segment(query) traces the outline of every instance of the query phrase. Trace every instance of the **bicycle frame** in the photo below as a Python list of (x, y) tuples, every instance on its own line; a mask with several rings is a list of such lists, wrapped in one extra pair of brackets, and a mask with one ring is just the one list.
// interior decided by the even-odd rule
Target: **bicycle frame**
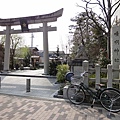
[(94, 99), (100, 100), (99, 99), (99, 95), (101, 90), (100, 89), (96, 91), (93, 90), (88, 87), (82, 82), (81, 84), (80, 82), (80, 87), (82, 87), (84, 91), (85, 90), (90, 96), (91, 97)]
[[(77, 78), (69, 76), (72, 78), (68, 79), (69, 80), (71, 85), (70, 86), (67, 91), (68, 99), (73, 103), (78, 105), (82, 103), (85, 99), (86, 94), (85, 93), (85, 92), (89, 94), (88, 95), (93, 99), (91, 106), (92, 108), (94, 105), (95, 101), (100, 102), (100, 103), (104, 108), (110, 112), (120, 112), (120, 104), (117, 103), (119, 103), (120, 95), (120, 91), (114, 88), (107, 88), (101, 89), (101, 86), (103, 85), (99, 84), (98, 85), (99, 88), (95, 90), (91, 88), (90, 88), (83, 83), (84, 79), (78, 84), (77, 82), (77, 84), (71, 83), (72, 80), (77, 79), (79, 78)], [(81, 72), (81, 77), (80, 80), (82, 77), (83, 79), (86, 73), (89, 73), (85, 71), (82, 74)], [(72, 88), (71, 90), (72, 87), (74, 89), (75, 87), (75, 91), (73, 91), (72, 95), (71, 92)], [(70, 89), (70, 93), (69, 91)]]

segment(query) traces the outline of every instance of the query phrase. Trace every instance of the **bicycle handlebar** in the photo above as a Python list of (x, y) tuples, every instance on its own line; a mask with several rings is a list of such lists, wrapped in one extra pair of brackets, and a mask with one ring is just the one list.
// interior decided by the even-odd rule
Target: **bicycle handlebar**
[(80, 76), (83, 77), (84, 77), (86, 73), (90, 73), (87, 71), (85, 71), (81, 73)]
[[(81, 78), (78, 79), (83, 78), (86, 74), (86, 73), (90, 73), (87, 71), (85, 71), (81, 73), (79, 77)], [(73, 76), (70, 78), (72, 82), (73, 80), (77, 79), (79, 78), (77, 78), (74, 76)]]

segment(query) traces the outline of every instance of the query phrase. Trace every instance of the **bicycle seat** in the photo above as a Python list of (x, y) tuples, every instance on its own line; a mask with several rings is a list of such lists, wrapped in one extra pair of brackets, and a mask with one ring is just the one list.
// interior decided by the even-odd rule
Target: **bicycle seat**
[(67, 73), (66, 73), (65, 77), (67, 81), (71, 82), (71, 77), (75, 75), (73, 74), (75, 73), (69, 72)]

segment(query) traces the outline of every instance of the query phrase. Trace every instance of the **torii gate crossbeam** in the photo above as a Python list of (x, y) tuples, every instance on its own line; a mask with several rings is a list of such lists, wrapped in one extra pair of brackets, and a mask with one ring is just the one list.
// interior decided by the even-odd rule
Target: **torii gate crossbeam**
[(4, 63), (4, 71), (9, 70), (9, 66), (10, 52), (10, 34), (14, 34), (23, 33), (21, 30), (15, 30), (11, 29), (11, 26), (20, 25), (20, 21), (21, 19), (25, 19), (29, 25), (30, 24), (43, 23), (43, 27), (32, 29), (28, 30), (30, 31), (25, 31), (24, 33), (35, 32), (43, 32), (43, 41), (44, 57), (44, 74), (49, 74), (49, 58), (48, 53), (49, 55), (48, 50), (49, 52), (48, 47), (48, 31), (55, 31), (56, 29), (56, 27), (51, 27), (47, 26), (48, 21), (49, 22), (53, 22), (57, 21), (57, 18), (62, 16), (63, 10), (63, 8), (55, 12), (48, 14), (42, 15), (32, 16), (26, 17), (16, 18), (4, 19), (0, 19), (0, 26), (6, 26), (6, 30), (4, 31), (0, 31), (0, 35), (6, 34), (5, 48)]
[[(38, 32), (43, 32), (43, 27), (38, 27), (40, 28), (35, 28), (29, 29), (29, 33)], [(21, 30), (17, 30), (11, 29), (10, 32), (10, 34), (18, 34), (23, 33)], [(50, 31), (56, 31), (58, 29), (55, 27), (47, 26), (47, 30)], [(2, 31), (0, 31), (0, 35), (5, 35), (6, 34), (6, 30)], [(26, 30), (24, 33), (28, 33)]]

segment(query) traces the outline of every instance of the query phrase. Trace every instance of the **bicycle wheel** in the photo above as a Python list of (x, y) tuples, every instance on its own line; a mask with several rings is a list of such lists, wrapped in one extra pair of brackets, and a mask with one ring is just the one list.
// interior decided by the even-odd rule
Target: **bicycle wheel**
[(115, 113), (120, 111), (120, 91), (114, 88), (108, 88), (106, 89), (105, 89), (101, 92), (100, 97), (100, 101), (102, 106), (107, 110), (111, 112), (114, 112)]
[(70, 85), (67, 90), (67, 96), (71, 103), (72, 102), (74, 104), (80, 105), (78, 104), (80, 104), (84, 101), (85, 97), (85, 93), (83, 89), (78, 85)]

